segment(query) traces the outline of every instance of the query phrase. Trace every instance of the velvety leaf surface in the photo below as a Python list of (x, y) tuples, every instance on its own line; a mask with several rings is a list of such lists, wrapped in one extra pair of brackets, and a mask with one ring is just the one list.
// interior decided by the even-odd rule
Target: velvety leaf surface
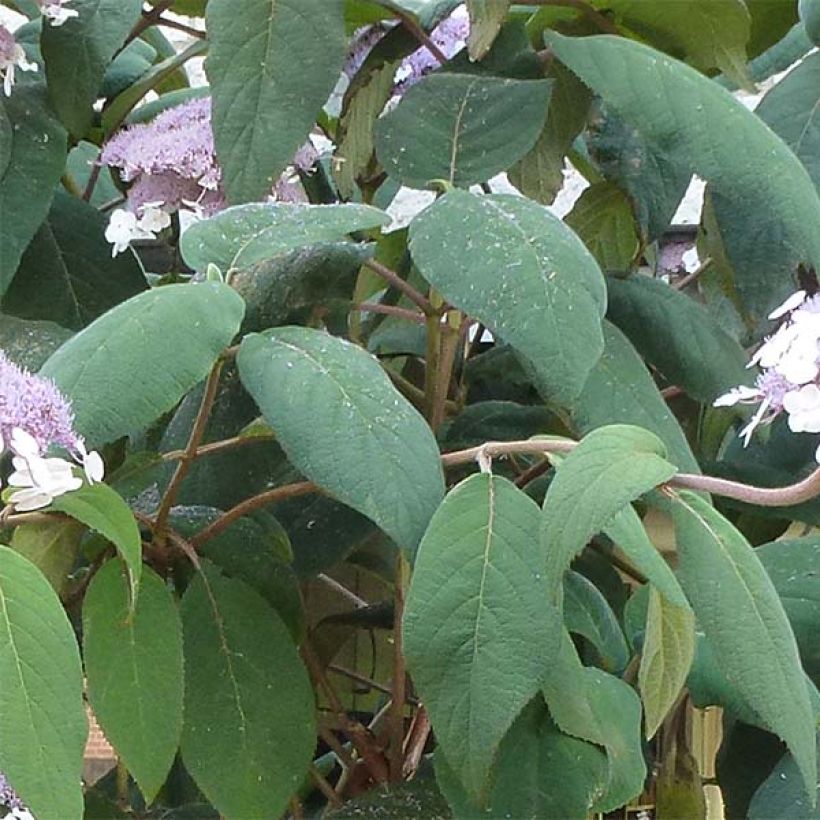
[(72, 0), (71, 9), (79, 13), (60, 25), (44, 24), (42, 28), (41, 45), (51, 101), (62, 121), (75, 137), (82, 137), (93, 123), (92, 105), (99, 95), (106, 69), (113, 56), (140, 17), (142, 6), (141, 0)]
[(584, 547), (591, 537), (601, 530), (624, 506), (673, 476), (677, 470), (665, 459), (666, 451), (661, 441), (649, 431), (626, 425), (612, 425), (590, 432), (563, 461), (546, 494), (541, 534), (542, 548), (546, 557), (546, 570), (552, 594), (557, 596), (565, 572), (573, 559)]
[(449, 73), (432, 73), (411, 87), (396, 108), (379, 119), (375, 129), (375, 145), (378, 159), (389, 175), (411, 187), (424, 188), (431, 180), (442, 179), (459, 186), (468, 186), (489, 179), (512, 165), (533, 147), (544, 125), (552, 84), (547, 80), (520, 80)]
[(315, 738), (314, 698), (310, 683), (285, 624), (260, 596), (242, 581), (226, 578), (206, 562), (183, 596), (182, 608), (185, 666), (185, 717), (182, 739), (182, 754), (185, 766), (208, 799), (221, 814), (234, 817), (280, 816), (305, 775), (314, 750)]
[[(806, 171), (786, 145), (725, 89), (688, 67), (648, 47), (623, 38), (602, 36), (568, 39), (550, 33), (547, 39), (557, 56), (651, 144), (653, 150), (708, 181), (716, 199), (719, 222), (723, 211), (730, 213), (737, 222), (733, 229), (735, 243), (743, 242), (745, 258), (767, 258), (777, 255), (783, 267), (795, 270), (798, 263), (820, 264), (820, 234), (810, 226), (820, 223), (820, 200)], [(765, 315), (794, 289), (794, 275), (765, 276), (760, 266), (735, 266), (737, 287), (751, 314)]]
[(677, 699), (686, 680), (694, 656), (695, 634), (695, 621), (691, 609), (677, 606), (670, 602), (654, 588), (650, 586), (646, 627), (638, 679), (645, 715), (647, 737), (652, 737)]
[(84, 526), (75, 521), (55, 518), (47, 521), (20, 525), (13, 530), (10, 542), (10, 547), (27, 559), (41, 571), (59, 596), (64, 590), (69, 573), (73, 570), (79, 549)]
[(304, 475), (317, 483), (334, 497), (375, 521), (401, 548), (414, 551), (445, 491), (437, 446), (431, 430), (415, 409), (396, 391), (375, 358), (354, 345), (323, 332), (305, 328), (289, 327), (246, 336), (237, 359), (243, 384), (257, 402), (291, 462)]
[(310, 245), (341, 240), (352, 232), (385, 225), (390, 219), (384, 212), (366, 205), (323, 205), (312, 206), (277, 203), (252, 203), (227, 209), (206, 220), (193, 224), (183, 235), (180, 247), (186, 263), (193, 268), (204, 272), (208, 264), (216, 264), (225, 274), (234, 269), (243, 269)]
[(577, 396), (602, 351), (601, 318), (605, 308), (604, 280), (594, 259), (575, 234), (543, 207), (524, 198), (507, 195), (478, 196), (462, 191), (451, 191), (416, 217), (410, 227), (410, 251), (421, 273), (446, 299), (480, 321), (529, 362), (553, 400), (563, 404)]
[(342, 0), (209, 0), (206, 21), (210, 43), (205, 69), (213, 92), (213, 124), (216, 147), (229, 199), (236, 203), (260, 199), (269, 194), (275, 181), (307, 138), (316, 117), (335, 86), (344, 59), (345, 41)]
[(52, 355), (39, 372), (51, 379), (72, 402), (78, 432), (88, 439), (89, 447), (104, 443), (145, 427), (176, 404), (182, 396), (206, 375), (219, 354), (229, 343), (238, 330), (244, 314), (244, 304), (235, 291), (219, 283), (204, 283), (195, 285), (171, 285), (137, 295), (115, 307), (72, 338)]
[[(750, 803), (747, 817), (751, 820), (771, 820), (771, 818), (788, 818), (795, 820), (817, 820), (820, 816), (820, 807), (817, 803), (813, 806), (805, 788), (798, 765), (790, 754), (786, 754), (755, 793)], [(818, 740), (818, 755), (820, 755), (820, 740)]]
[(66, 328), (78, 330), (121, 302), (145, 290), (148, 286), (137, 259), (129, 251), (111, 259), (111, 245), (103, 238), (108, 221), (96, 208), (58, 189), (47, 217), (23, 255), (19, 269), (2, 302), (3, 310), (24, 319), (50, 320)]
[(784, 740), (795, 757), (808, 789), (814, 791), (816, 772), (815, 737), (813, 711), (794, 636), (776, 590), (759, 560), (743, 536), (705, 501), (691, 493), (681, 492), (676, 499), (674, 513), (680, 561), (679, 575), (700, 626), (720, 659), (723, 670), (741, 696), (773, 732)]
[(519, 711), (537, 693), (559, 636), (557, 616), (548, 603), (536, 536), (540, 519), (538, 506), (505, 478), (476, 473), (453, 489), (435, 514), (419, 549), (405, 611), (404, 640), (409, 671), (429, 712), (438, 740), (452, 769), (471, 799), (481, 803), (487, 795), (489, 771), (497, 748)]
[(81, 779), (87, 724), (82, 695), (83, 684), (80, 657), (72, 627), (56, 594), (43, 574), (25, 558), (5, 546), (0, 546), (0, 674), (3, 684), (0, 694), (0, 768), (34, 815), (43, 820), (79, 820), (83, 813)]
[(174, 597), (163, 580), (149, 568), (144, 569), (137, 607), (131, 613), (129, 586), (120, 560), (110, 560), (98, 571), (88, 588), (83, 602), (83, 648), (89, 701), (108, 741), (113, 745), (149, 803), (153, 800), (168, 775), (178, 748), (182, 726), (183, 690), (183, 666), (181, 622)]

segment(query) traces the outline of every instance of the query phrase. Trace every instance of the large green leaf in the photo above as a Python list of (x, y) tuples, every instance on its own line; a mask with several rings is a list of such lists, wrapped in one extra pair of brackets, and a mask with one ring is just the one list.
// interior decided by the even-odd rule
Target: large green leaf
[(482, 809), (468, 798), (440, 749), (435, 752), (436, 777), (452, 809), (455, 820), (474, 820), (481, 817), (498, 818), (586, 818), (606, 787), (608, 775), (607, 758), (596, 746), (557, 731), (539, 697), (525, 707), (501, 742), (494, 767), (493, 786), (486, 806)]
[(215, 264), (225, 273), (235, 269), (244, 269), (307, 246), (342, 240), (351, 232), (385, 225), (391, 220), (384, 212), (366, 205), (309, 206), (277, 203), (253, 203), (227, 209), (206, 220), (193, 224), (183, 235), (180, 247), (186, 262), (191, 267), (204, 272), (208, 264)]
[(720, 659), (721, 667), (741, 696), (764, 722), (768, 729), (784, 740), (797, 761), (809, 794), (816, 788), (815, 732), (812, 707), (794, 636), (776, 591), (764, 568), (743, 536), (705, 501), (692, 493), (682, 491), (676, 498), (674, 513), (680, 562), (679, 575), (700, 626)]
[(602, 746), (606, 749), (609, 765), (609, 775), (605, 792), (596, 802), (595, 811), (609, 811), (621, 806), (641, 792), (646, 776), (646, 770), (641, 741), (641, 706), (639, 698), (631, 688), (621, 680), (599, 669), (582, 665), (568, 633), (564, 632), (560, 649), (543, 681), (543, 693), (553, 719), (564, 733)]
[(122, 497), (106, 484), (97, 483), (93, 485), (85, 485), (79, 489), (55, 498), (51, 505), (52, 509), (62, 512), (97, 532), (114, 545), (126, 564), (128, 571), (131, 608), (135, 607), (142, 571), (142, 544), (138, 526), (130, 509)]
[(609, 278), (607, 282), (609, 295), (608, 318), (624, 332), (639, 352), (673, 384), (681, 386), (688, 394), (699, 401), (709, 403), (735, 385), (748, 382), (750, 374), (746, 367), (747, 356), (741, 347), (699, 303), (661, 281), (647, 276), (633, 276), (626, 279)]
[(562, 404), (576, 397), (603, 350), (601, 318), (605, 309), (604, 283), (599, 267), (576, 235), (540, 205), (520, 197), (505, 195), (478, 196), (462, 191), (452, 191), (421, 213), (410, 226), (410, 251), (422, 275), (453, 304), (482, 321), (491, 331), (508, 343), (531, 364), (552, 399)]
[(79, 820), (83, 812), (81, 778), (87, 723), (82, 696), (83, 683), (80, 657), (72, 627), (52, 587), (39, 570), (23, 557), (7, 547), (0, 545), (0, 702), (0, 769), (34, 815), (43, 820)]
[(167, 777), (177, 751), (182, 727), (183, 675), (182, 636), (180, 618), (174, 598), (164, 581), (149, 568), (144, 571), (137, 608), (131, 613), (129, 587), (120, 560), (111, 560), (104, 565), (94, 577), (85, 595), (83, 606), (83, 648), (89, 700), (103, 731), (140, 787), (148, 804), (152, 801)]
[(728, 213), (736, 223), (732, 229), (734, 243), (743, 245), (744, 259), (778, 260), (775, 270), (753, 265), (735, 268), (738, 289), (751, 314), (764, 315), (794, 288), (794, 273), (799, 262), (820, 266), (820, 233), (813, 228), (820, 223), (820, 200), (806, 171), (786, 145), (726, 90), (688, 67), (648, 47), (622, 38), (603, 36), (568, 39), (551, 33), (547, 39), (557, 56), (647, 140), (655, 154), (675, 168), (683, 168), (709, 181), (721, 224)]
[[(772, 818), (787, 818), (791, 820), (818, 820), (820, 816), (820, 804), (807, 793), (798, 765), (790, 754), (785, 754), (753, 796), (748, 809), (747, 820), (772, 820)], [(820, 756), (820, 735), (818, 735), (818, 756)], [(820, 769), (817, 776), (820, 778)]]
[(107, 312), (57, 350), (41, 369), (41, 375), (53, 379), (64, 395), (71, 400), (75, 414), (77, 430), (93, 445), (105, 443), (145, 427), (176, 404), (182, 396), (206, 375), (216, 359), (238, 331), (244, 312), (244, 304), (236, 292), (222, 284), (209, 282), (195, 285), (171, 285), (137, 295)]
[(42, 28), (41, 45), (51, 100), (62, 121), (75, 137), (82, 137), (92, 124), (94, 115), (92, 107), (99, 95), (106, 69), (115, 53), (140, 17), (142, 8), (142, 0), (73, 0), (71, 9), (79, 13), (59, 26), (44, 24)]
[(70, 331), (51, 322), (30, 321), (0, 314), (0, 347), (11, 361), (31, 371), (37, 371), (51, 354), (73, 335)]
[(206, 20), (210, 43), (205, 69), (212, 88), (214, 138), (227, 193), (232, 202), (244, 202), (264, 198), (298, 149), (306, 140), (318, 113), (334, 89), (344, 60), (345, 40), (342, 0), (210, 0), (207, 7)]
[(16, 271), (23, 252), (47, 215), (55, 187), (64, 169), (67, 137), (65, 131), (54, 115), (47, 98), (44, 84), (21, 78), (11, 96), (0, 96), (0, 234), (0, 298), (4, 295)]
[(546, 557), (546, 570), (552, 595), (559, 595), (564, 574), (574, 557), (581, 552), (591, 537), (605, 528), (606, 524), (629, 503), (673, 476), (677, 469), (665, 459), (666, 451), (664, 445), (656, 436), (646, 430), (626, 425), (613, 425), (599, 428), (588, 434), (562, 463), (546, 494), (541, 535), (543, 551)]
[(203, 568), (184, 595), (182, 605), (185, 666), (185, 717), (182, 739), (182, 754), (185, 766), (205, 795), (220, 813), (231, 817), (279, 817), (307, 772), (315, 746), (314, 698), (309, 679), (286, 627), (274, 610), (251, 588), (241, 581), (226, 578), (205, 561)]
[(66, 519), (53, 518), (43, 522), (35, 522), (17, 526), (12, 532), (10, 547), (26, 558), (40, 570), (58, 594), (62, 593), (65, 589), (69, 573), (73, 570), (77, 557), (84, 528), (82, 524)]
[(405, 611), (404, 638), (408, 667), (428, 711), (445, 756), (471, 799), (482, 804), (488, 794), (488, 775), (497, 748), (519, 711), (537, 692), (560, 636), (556, 612), (549, 606), (537, 543), (540, 514), (536, 504), (506, 479), (488, 474), (475, 474), (451, 491), (433, 518), (419, 550)]
[(432, 180), (441, 179), (462, 187), (485, 181), (513, 165), (533, 147), (544, 125), (551, 91), (551, 82), (547, 80), (522, 80), (451, 73), (432, 73), (410, 88), (395, 109), (382, 117), (376, 124), (375, 143), (378, 159), (389, 175), (412, 187), (423, 188)]
[(677, 606), (671, 603), (654, 588), (650, 586), (646, 625), (638, 680), (644, 707), (647, 737), (652, 737), (676, 701), (684, 685), (693, 660), (695, 643), (694, 618), (691, 609)]
[(99, 211), (76, 197), (58, 190), (48, 215), (21, 259), (20, 267), (2, 302), (3, 310), (25, 319), (51, 320), (64, 327), (77, 330), (126, 299), (148, 288), (146, 281), (136, 257), (128, 252), (111, 259), (111, 247), (104, 237), (107, 220)]
[(807, 169), (816, 187), (820, 188), (820, 108), (817, 89), (820, 84), (820, 54), (814, 52), (804, 59), (765, 95), (755, 112), (793, 151)]
[(766, 570), (780, 597), (796, 638), (804, 669), (816, 682), (820, 681), (820, 584), (817, 579), (820, 566), (820, 539), (816, 536), (808, 536), (804, 538), (779, 540), (758, 548), (754, 551)]
[(653, 432), (667, 447), (669, 460), (681, 470), (689, 472), (700, 472), (698, 464), (678, 422), (666, 404), (641, 358), (621, 331), (606, 320), (603, 324), (605, 350), (570, 409), (572, 421), (582, 435), (607, 424), (631, 424)]
[(354, 345), (320, 331), (289, 326), (244, 338), (237, 360), (242, 381), (256, 401), (295, 468), (339, 500), (374, 520), (402, 549), (414, 550), (445, 491), (437, 444), (429, 427), (415, 409), (396, 391), (374, 357)]

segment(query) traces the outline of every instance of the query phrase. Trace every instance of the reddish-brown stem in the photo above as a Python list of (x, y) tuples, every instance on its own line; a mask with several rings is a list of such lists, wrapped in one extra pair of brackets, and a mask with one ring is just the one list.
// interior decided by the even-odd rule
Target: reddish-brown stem
[(407, 675), (403, 650), (402, 623), (404, 613), (406, 584), (410, 568), (400, 552), (396, 560), (394, 592), (393, 663), (392, 700), (390, 715), (390, 739), (388, 755), (391, 782), (401, 782), (403, 777), (405, 704), (407, 693)]
[[(266, 434), (262, 435), (256, 435), (238, 436), (199, 446), (196, 451), (195, 458), (219, 453), (253, 444), (262, 441), (270, 441), (276, 437), (271, 434)], [(174, 461), (182, 459), (186, 456), (186, 450), (175, 450), (162, 454), (163, 461)]]
[(435, 315), (437, 313), (427, 298), (403, 279), (394, 271), (376, 260), (371, 259), (365, 261), (364, 265), (376, 273), (390, 285), (401, 292), (416, 305), (427, 316)]
[(355, 311), (364, 312), (376, 313), (393, 316), (407, 320), (416, 323), (424, 324), (425, 320), (424, 314), (419, 312), (395, 306), (377, 303), (372, 303), (366, 302), (354, 306)]

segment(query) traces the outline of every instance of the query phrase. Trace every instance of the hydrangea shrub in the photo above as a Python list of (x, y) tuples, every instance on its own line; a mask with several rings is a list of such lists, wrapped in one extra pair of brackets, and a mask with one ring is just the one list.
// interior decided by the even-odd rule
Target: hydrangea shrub
[[(715, 780), (728, 816), (801, 817), (816, 811), (820, 664), (820, 241), (817, 18), (815, 0), (515, 3), (497, 0), (6, 0), (22, 25), (0, 25), (0, 813), (20, 818), (146, 817), (300, 818), (326, 816), (585, 818), (614, 811), (704, 818), (711, 766), (686, 727), (703, 708), (723, 730)], [(95, 784), (82, 782), (89, 707), (118, 758), (115, 769)], [(693, 179), (704, 193), (698, 224), (681, 227), (674, 215)], [(758, 85), (766, 91), (755, 111), (742, 102)], [(191, 85), (202, 56), (207, 84)]]

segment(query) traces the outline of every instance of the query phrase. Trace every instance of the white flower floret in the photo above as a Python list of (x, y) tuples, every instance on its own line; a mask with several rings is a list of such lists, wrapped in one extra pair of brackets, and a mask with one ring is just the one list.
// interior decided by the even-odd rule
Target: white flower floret
[(72, 2), (74, 0), (41, 0), (41, 8), (43, 16), (48, 20), (51, 25), (57, 27), (61, 26), (69, 19), (79, 16), (79, 12), (75, 9), (65, 8), (65, 4)]
[(789, 415), (788, 420), (789, 428), (794, 432), (806, 432), (815, 433), (820, 432), (820, 388), (815, 384), (807, 384), (796, 390), (790, 392), (785, 395), (782, 406)]
[(798, 308), (805, 300), (807, 295), (804, 290), (799, 290), (787, 299), (777, 308), (768, 315), (768, 318), (772, 320), (780, 318), (786, 314)]
[(10, 96), (15, 82), (15, 71), (18, 69), (22, 71), (37, 71), (38, 67), (36, 63), (28, 61), (25, 51), (16, 41), (13, 34), (4, 26), (0, 25), (0, 74), (3, 80), (3, 90), (6, 97)]

